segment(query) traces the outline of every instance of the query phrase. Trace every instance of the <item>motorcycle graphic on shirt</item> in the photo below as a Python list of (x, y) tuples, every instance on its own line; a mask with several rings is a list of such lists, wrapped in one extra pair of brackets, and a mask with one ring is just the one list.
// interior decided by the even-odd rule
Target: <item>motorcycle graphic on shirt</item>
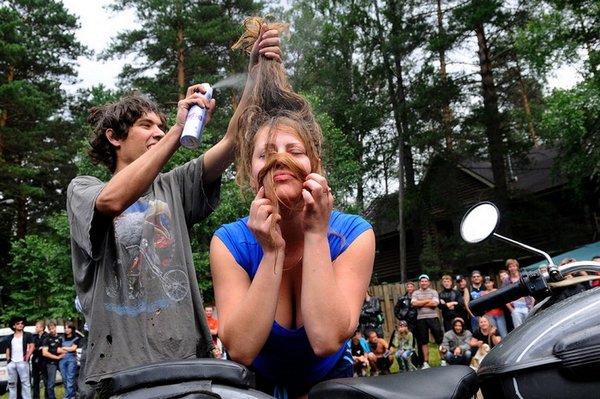
[(142, 199), (136, 202), (114, 220), (115, 236), (119, 255), (116, 270), (111, 270), (105, 275), (107, 296), (111, 298), (121, 297), (120, 306), (114, 303), (108, 306), (115, 312), (130, 314), (138, 314), (144, 312), (152, 312), (184, 299), (188, 294), (190, 289), (187, 271), (178, 263), (179, 259), (175, 254), (176, 243), (172, 228), (172, 219), (169, 207), (165, 202), (159, 200), (147, 201)]

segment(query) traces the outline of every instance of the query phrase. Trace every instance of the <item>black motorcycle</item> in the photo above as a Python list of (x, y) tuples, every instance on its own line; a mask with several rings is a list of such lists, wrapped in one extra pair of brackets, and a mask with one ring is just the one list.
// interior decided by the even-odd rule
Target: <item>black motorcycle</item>
[[(520, 281), (502, 288), (471, 302), (470, 309), (477, 316), (526, 295), (534, 296), (538, 303), (523, 323), (509, 334), (485, 356), (476, 372), (468, 366), (449, 366), (375, 377), (334, 379), (317, 384), (308, 395), (310, 399), (356, 398), (385, 399), (396, 398), (403, 399), (424, 398), (439, 399), (472, 398), (480, 391), (485, 398), (600, 398), (600, 286), (560, 300), (562, 293), (574, 285), (600, 278), (600, 263), (589, 261), (575, 262), (556, 267), (549, 255), (542, 251), (500, 235), (494, 231), (499, 221), (499, 211), (492, 203), (484, 202), (471, 208), (461, 222), (461, 234), (464, 240), (471, 243), (478, 243), (491, 236), (543, 256), (548, 261), (547, 272), (535, 271), (523, 273)], [(247, 368), (230, 361), (210, 359), (198, 359), (142, 366), (119, 373), (113, 377), (114, 398), (133, 399), (174, 398), (218, 398), (264, 399), (272, 397), (254, 389), (253, 375)], [(591, 275), (569, 278), (564, 276), (585, 270)]]

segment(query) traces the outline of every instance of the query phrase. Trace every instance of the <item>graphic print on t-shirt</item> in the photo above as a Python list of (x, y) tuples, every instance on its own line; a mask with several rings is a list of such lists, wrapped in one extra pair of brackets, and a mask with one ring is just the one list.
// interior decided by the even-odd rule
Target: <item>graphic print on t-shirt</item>
[(117, 245), (119, 263), (114, 270), (108, 270), (105, 275), (108, 300), (106, 305), (108, 309), (117, 313), (131, 316), (158, 311), (184, 299), (189, 294), (189, 282), (187, 272), (177, 262), (179, 258), (175, 254), (175, 238), (172, 232), (172, 219), (168, 204), (159, 200), (147, 201), (140, 199), (114, 220), (115, 241)]

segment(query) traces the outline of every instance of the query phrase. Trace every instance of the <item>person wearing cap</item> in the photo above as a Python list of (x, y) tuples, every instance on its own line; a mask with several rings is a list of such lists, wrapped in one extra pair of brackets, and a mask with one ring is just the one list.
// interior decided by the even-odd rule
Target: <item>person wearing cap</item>
[(469, 365), (471, 357), (471, 343), (472, 333), (464, 328), (464, 320), (458, 316), (452, 320), (452, 328), (444, 334), (443, 341), (440, 347), (440, 356), (449, 364)]
[(437, 292), (430, 287), (430, 277), (426, 274), (419, 275), (419, 284), (420, 288), (413, 293), (411, 303), (413, 307), (417, 308), (417, 327), (416, 331), (417, 341), (422, 351), (423, 359), (423, 364), (422, 368), (426, 369), (430, 367), (428, 362), (429, 358), (429, 333), (431, 332), (437, 345), (441, 344), (443, 338), (443, 334), (438, 314), (439, 297)]
[(475, 331), (478, 327), (478, 317), (472, 314), (469, 308), (469, 303), (474, 300), (482, 296), (485, 291), (485, 287), (483, 283), (483, 278), (481, 272), (478, 270), (473, 270), (471, 273), (471, 279), (470, 277), (471, 284), (468, 290), (468, 296), (465, 291), (465, 305), (470, 317), (471, 323), (471, 331)]
[(17, 388), (18, 382), (20, 379), (22, 399), (31, 399), (30, 375), (29, 360), (35, 348), (33, 337), (31, 333), (24, 331), (25, 321), (24, 317), (14, 317), (9, 324), (14, 333), (7, 338), (6, 356), (7, 366), (9, 395), (11, 399), (17, 398)]
[(399, 369), (401, 371), (409, 371), (416, 368), (411, 361), (412, 356), (417, 352), (415, 339), (408, 327), (408, 324), (404, 319), (396, 322), (396, 327), (390, 338), (390, 351), (395, 357), (398, 363)]

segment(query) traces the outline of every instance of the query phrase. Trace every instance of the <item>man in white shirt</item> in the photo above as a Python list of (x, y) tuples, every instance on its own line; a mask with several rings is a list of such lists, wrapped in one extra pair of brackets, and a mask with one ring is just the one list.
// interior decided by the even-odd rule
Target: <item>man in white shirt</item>
[(20, 378), (22, 390), (22, 399), (31, 399), (31, 393), (29, 367), (29, 359), (34, 350), (34, 343), (32, 334), (24, 331), (25, 319), (21, 317), (16, 317), (11, 320), (10, 327), (14, 332), (8, 339), (8, 343), (6, 351), (8, 379), (9, 399), (17, 399), (17, 382)]

